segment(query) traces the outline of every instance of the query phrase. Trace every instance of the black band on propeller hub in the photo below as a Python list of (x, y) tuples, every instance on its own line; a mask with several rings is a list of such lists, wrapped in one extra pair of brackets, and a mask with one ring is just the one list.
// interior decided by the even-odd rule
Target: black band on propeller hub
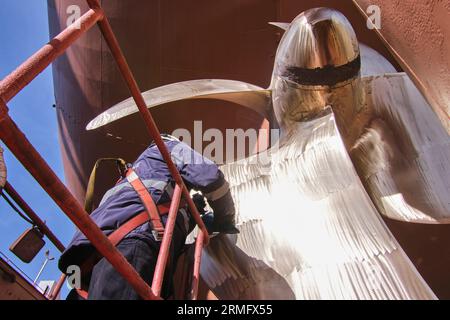
[(328, 65), (322, 68), (310, 69), (290, 66), (285, 69), (281, 76), (286, 78), (289, 80), (301, 85), (318, 86), (333, 86), (337, 84), (353, 78), (358, 75), (361, 67), (361, 62), (360, 55), (352, 61), (342, 66), (336, 66)]

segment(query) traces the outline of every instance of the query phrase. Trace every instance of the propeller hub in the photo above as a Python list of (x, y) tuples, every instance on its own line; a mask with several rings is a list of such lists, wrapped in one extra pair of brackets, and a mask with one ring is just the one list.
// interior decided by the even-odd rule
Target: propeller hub
[(274, 75), (281, 77), (302, 85), (320, 85), (333, 86), (357, 76), (360, 70), (360, 54), (359, 47), (355, 32), (346, 17), (338, 11), (326, 8), (315, 8), (306, 11), (297, 16), (290, 25), (283, 37), (277, 52)]

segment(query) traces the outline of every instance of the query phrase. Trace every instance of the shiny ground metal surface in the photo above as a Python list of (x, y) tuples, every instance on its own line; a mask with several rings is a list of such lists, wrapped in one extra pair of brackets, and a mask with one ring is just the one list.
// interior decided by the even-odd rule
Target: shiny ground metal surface
[[(406, 74), (388, 74), (394, 70), (390, 63), (369, 47), (361, 46), (363, 55), (361, 73), (374, 76), (361, 79), (359, 75), (332, 86), (326, 84), (311, 86), (293, 82), (276, 69), (283, 70), (294, 64), (304, 65), (308, 56), (314, 58), (318, 53), (310, 48), (320, 47), (322, 52), (327, 52), (327, 58), (322, 67), (333, 65), (333, 61), (350, 61), (352, 56), (346, 46), (336, 46), (333, 41), (327, 42), (313, 35), (328, 35), (325, 39), (341, 39), (342, 43), (353, 43), (355, 39), (351, 27), (344, 16), (335, 14), (329, 9), (313, 9), (299, 15), (291, 24), (283, 38), (277, 54), (273, 78), (273, 101), (274, 111), (281, 128), (288, 136), (290, 131), (296, 131), (298, 121), (304, 121), (322, 111), (326, 105), (330, 105), (334, 112), (337, 125), (348, 150), (352, 150), (352, 158), (365, 185), (380, 212), (390, 218), (409, 222), (450, 223), (450, 203), (449, 199), (450, 181), (450, 137), (434, 112)], [(302, 54), (293, 55), (298, 60), (292, 59), (292, 52), (298, 52), (303, 50)], [(354, 49), (353, 57), (360, 53), (359, 49)], [(306, 19), (312, 15), (316, 18)]]
[(334, 66), (342, 66), (352, 61), (358, 57), (359, 53), (358, 42), (354, 31), (350, 23), (344, 15), (338, 11), (326, 8), (315, 8), (306, 11), (297, 16), (289, 25), (278, 48), (275, 60), (275, 75), (281, 75), (286, 67), (295, 67), (313, 69), (318, 68), (322, 68), (329, 65)]
[[(270, 82), (274, 57), (281, 35), (275, 27), (268, 25), (269, 21), (291, 21), (299, 13), (311, 7), (327, 6), (339, 10), (351, 21), (359, 40), (371, 46), (391, 61), (395, 61), (383, 47), (376, 35), (365, 27), (365, 21), (349, 0), (319, 0), (309, 1), (287, 0), (268, 1), (254, 0), (225, 0), (188, 2), (184, 0), (135, 0), (131, 1), (109, 0), (101, 3), (128, 61), (143, 92), (166, 84), (195, 79), (232, 79), (267, 87)], [(103, 111), (129, 97), (129, 93), (117, 71), (116, 65), (98, 30), (95, 26), (74, 44), (53, 66), (56, 106), (66, 182), (80, 202), (84, 201), (85, 188), (93, 165), (98, 158), (116, 156), (130, 161), (139, 155), (148, 140), (142, 133), (140, 122), (121, 122), (116, 130), (85, 131), (86, 124)], [(260, 119), (252, 119), (252, 113), (230, 103), (203, 99), (182, 101), (165, 108), (155, 108), (152, 112), (162, 132), (182, 127), (190, 130), (194, 120), (202, 120), (207, 128), (233, 128), (237, 124), (243, 128), (258, 127)], [(84, 13), (87, 9), (86, 0), (48, 0), (50, 36), (54, 36), (66, 27), (68, 6), (78, 5)], [(98, 190), (105, 192), (115, 180), (101, 175), (98, 181)], [(221, 124), (216, 121), (218, 111), (221, 115)]]
[[(314, 34), (314, 28), (319, 26), (322, 34), (333, 34), (334, 26), (328, 20), (338, 17), (337, 23), (348, 27), (343, 16), (324, 8), (322, 12), (313, 9), (314, 15), (324, 18), (317, 24), (292, 23), (280, 43), (280, 48), (291, 48), (278, 50), (270, 91), (242, 84), (230, 91), (228, 85), (208, 87), (208, 82), (217, 83), (222, 80), (191, 81), (164, 87), (166, 95), (159, 103), (173, 99), (185, 99), (218, 93), (235, 95), (233, 102), (248, 106), (256, 91), (259, 101), (265, 101), (271, 92), (272, 107), (282, 133), (281, 148), (271, 152), (265, 165), (252, 163), (253, 157), (222, 167), (231, 185), (238, 213), (238, 224), (242, 234), (235, 236), (225, 236), (214, 240), (203, 259), (202, 277), (218, 298), (381, 299), (431, 299), (435, 296), (398, 244), (384, 223), (379, 213), (404, 221), (445, 223), (448, 207), (448, 148), (448, 139), (424, 100), (404, 75), (382, 75), (392, 71), (392, 66), (375, 52), (362, 47), (362, 68), (341, 82), (306, 85), (285, 77), (280, 70), (293, 67), (324, 72), (335, 72), (339, 61), (344, 62), (360, 53), (359, 48), (353, 46), (355, 38), (351, 28), (339, 28), (339, 38), (352, 46), (333, 46), (333, 42), (323, 42), (314, 37), (316, 44), (304, 47), (298, 37), (292, 35)], [(307, 61), (305, 53), (297, 54), (299, 60), (292, 59), (292, 52), (304, 49), (314, 56), (315, 45), (325, 47), (327, 60), (312, 59), (320, 64), (302, 63)], [(111, 113), (120, 115), (121, 110), (132, 110), (133, 106), (125, 102)], [(301, 21), (307, 12), (293, 21)], [(376, 77), (361, 78), (361, 74)], [(169, 95), (172, 87), (175, 96)], [(414, 197), (413, 202), (403, 201)]]
[[(297, 123), (311, 118), (322, 112), (328, 105), (332, 106), (335, 114), (336, 120), (347, 146), (351, 145), (360, 132), (352, 132), (352, 123), (363, 102), (363, 92), (360, 82), (360, 76), (361, 65), (359, 44), (354, 31), (346, 17), (339, 12), (328, 8), (314, 8), (299, 14), (290, 24), (283, 36), (276, 54), (271, 84), (274, 115), (280, 127), (282, 135), (288, 135), (297, 129)], [(370, 61), (363, 61), (370, 64)]]
[[(234, 102), (251, 109), (266, 117), (271, 100), (270, 95), (270, 91), (250, 84), (239, 81), (214, 79), (205, 79), (203, 80), (194, 80), (177, 83), (155, 88), (144, 92), (143, 96), (149, 108), (172, 102), (189, 99), (215, 99), (225, 101)], [(138, 112), (138, 109), (133, 99), (129, 98), (116, 105), (102, 113), (89, 122), (86, 128), (88, 130), (93, 130), (111, 123)]]
[[(294, 42), (302, 32), (294, 29), (297, 24), (292, 24), (283, 38), (279, 48), (295, 46), (289, 50), (278, 49), (271, 89), (274, 110), (285, 140), (281, 149), (271, 154), (269, 166), (251, 164), (252, 158), (223, 167), (232, 189), (239, 216), (240, 235), (236, 237), (223, 237), (209, 248), (203, 260), (202, 276), (218, 298), (374, 299), (424, 299), (436, 298), (384, 224), (367, 192), (376, 199), (381, 197), (377, 189), (390, 184), (391, 188), (384, 188), (381, 198), (387, 196), (391, 208), (379, 211), (390, 216), (413, 222), (412, 207), (397, 199), (415, 197), (417, 203), (427, 206), (426, 215), (438, 217), (446, 216), (445, 206), (448, 199), (446, 150), (448, 137), (429, 107), (405, 75), (400, 77), (403, 82), (388, 81), (384, 85), (379, 83), (383, 77), (362, 79), (357, 76), (337, 85), (307, 86), (291, 81), (278, 71), (296, 62), (289, 55), (306, 47)], [(366, 190), (357, 174), (347, 151), (375, 119), (382, 116), (399, 131), (394, 140), (403, 147), (414, 146), (419, 155), (412, 153), (403, 159), (409, 168), (398, 168), (398, 172), (390, 172), (378, 179)], [(393, 70), (387, 62), (365, 47), (365, 74), (385, 73)], [(396, 190), (392, 181), (409, 178), (408, 189)], [(382, 166), (383, 162), (368, 152), (366, 161)], [(333, 51), (335, 60), (347, 56), (345, 49)], [(319, 117), (327, 105), (331, 105), (334, 115)], [(314, 33), (314, 26), (299, 25), (306, 34)], [(405, 154), (394, 154), (391, 162), (400, 163)], [(353, 153), (354, 161), (361, 164), (361, 155)], [(430, 144), (435, 147), (434, 153), (428, 148)], [(440, 148), (440, 154), (432, 155)], [(395, 197), (388, 198), (395, 191)], [(380, 201), (375, 201), (380, 209)], [(289, 31), (297, 36), (291, 37)]]
[(270, 163), (263, 165), (254, 163), (253, 158), (223, 166), (223, 170), (230, 184), (237, 211), (237, 221), (241, 233), (237, 236), (228, 236), (215, 239), (202, 258), (201, 276), (219, 299), (243, 299), (247, 298), (278, 299), (431, 299), (435, 297), (384, 224), (367, 194), (356, 173), (338, 131), (333, 114), (329, 113), (317, 119), (298, 123), (297, 130), (281, 145), (279, 150), (270, 153)]
[(450, 223), (450, 202), (449, 198), (450, 184), (450, 137), (430, 106), (406, 74), (400, 73), (367, 78), (363, 79), (364, 84), (367, 95), (366, 101), (368, 109), (374, 111), (370, 125), (351, 151), (351, 155), (362, 180), (380, 212), (390, 218), (402, 221), (429, 223)]
[(430, 104), (449, 134), (450, 134), (450, 21), (450, 0), (431, 0), (427, 1), (407, 0), (398, 1), (386, 0), (352, 0), (366, 19), (367, 15), (367, 9), (371, 6), (377, 6), (380, 10), (381, 28), (372, 30), (373, 34), (377, 34), (404, 70), (409, 76)]
[(360, 49), (361, 61), (361, 76), (365, 76), (378, 75), (388, 73), (395, 73), (396, 71), (395, 67), (384, 57), (379, 53), (375, 50), (368, 46), (364, 44), (360, 43), (359, 45)]

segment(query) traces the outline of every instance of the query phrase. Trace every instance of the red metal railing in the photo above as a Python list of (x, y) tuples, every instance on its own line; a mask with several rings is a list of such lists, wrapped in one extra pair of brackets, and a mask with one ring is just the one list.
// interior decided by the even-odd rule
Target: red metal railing
[[(143, 98), (140, 90), (121, 50), (117, 40), (98, 0), (87, 0), (90, 9), (71, 26), (67, 28), (0, 82), (0, 138), (10, 150), (62, 210), (97, 249), (130, 284), (143, 299), (159, 299), (165, 269), (173, 232), (174, 223), (182, 195), (188, 204), (191, 213), (201, 231), (197, 238), (195, 254), (193, 284), (191, 291), (193, 300), (197, 298), (199, 269), (202, 248), (209, 243), (209, 236), (205, 226), (185, 185), (179, 172), (174, 164)], [(10, 117), (8, 113), (7, 103), (21, 90), (68, 48), (71, 44), (92, 27), (97, 23), (113, 55), (150, 134), (154, 140), (166, 163), (176, 184), (175, 190), (155, 270), (152, 287), (146, 283), (124, 257), (112, 244), (93, 221), (32, 145)], [(61, 288), (64, 278), (58, 282), (57, 291)]]
[[(55, 246), (60, 252), (64, 251), (65, 247), (62, 243), (56, 236), (48, 227), (45, 223), (34, 211), (20, 195), (11, 184), (7, 181), (5, 185), (4, 190), (11, 198), (31, 220), (39, 229)], [(58, 296), (66, 278), (65, 274), (62, 274), (60, 278), (55, 286), (52, 290), (47, 297), (50, 299), (54, 299)]]
[(21, 196), (19, 194), (7, 180), (4, 189), (13, 200), (22, 210), (34, 223), (39, 229), (55, 246), (61, 252), (65, 250), (65, 246), (62, 243), (56, 236), (40, 218)]

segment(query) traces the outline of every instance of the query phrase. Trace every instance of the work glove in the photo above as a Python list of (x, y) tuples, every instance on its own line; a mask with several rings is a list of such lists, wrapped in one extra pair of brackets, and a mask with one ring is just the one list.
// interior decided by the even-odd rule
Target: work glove
[(239, 233), (239, 230), (235, 227), (234, 218), (230, 218), (220, 219), (223, 221), (218, 221), (218, 219), (215, 219), (213, 212), (207, 212), (207, 205), (205, 199), (203, 195), (199, 193), (195, 193), (192, 197), (194, 203), (201, 216), (204, 223), (210, 235), (214, 233), (235, 234)]
[(227, 221), (227, 220), (219, 222), (214, 218), (214, 214), (212, 212), (208, 212), (202, 216), (202, 219), (207, 229), (209, 234), (217, 233), (230, 234), (238, 234), (239, 230), (235, 227), (234, 221), (230, 220)]
[(214, 214), (211, 212), (204, 214), (201, 217), (205, 226), (207, 230), (210, 235), (214, 233)]
[(207, 213), (206, 211), (206, 207), (207, 205), (205, 199), (203, 195), (199, 193), (195, 193), (192, 197), (194, 203), (200, 215), (203, 215)]

